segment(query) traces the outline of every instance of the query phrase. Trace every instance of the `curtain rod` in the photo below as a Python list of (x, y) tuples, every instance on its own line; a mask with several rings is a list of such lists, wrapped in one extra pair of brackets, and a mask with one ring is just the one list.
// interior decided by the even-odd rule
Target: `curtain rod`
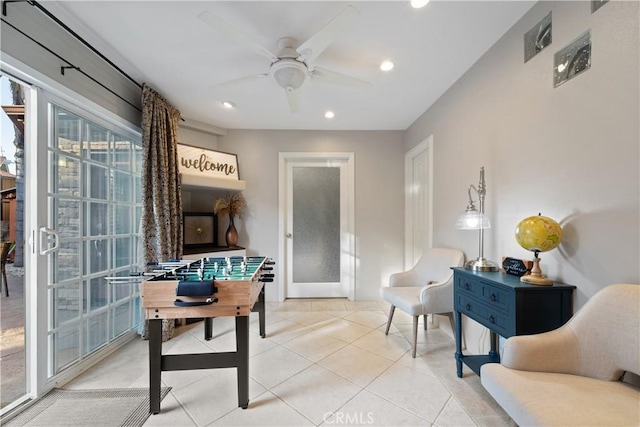
[(71, 63), (71, 62), (61, 56), (43, 44), (21, 30), (3, 18), (2, 17), (1, 22), (9, 26), (36, 44), (54, 56), (69, 65), (66, 66), (60, 66), (61, 74), (64, 75), (66, 69), (73, 69), (77, 71), (112, 94), (128, 104), (138, 111), (142, 111), (139, 107), (133, 104), (129, 101), (90, 75)]
[[(26, 2), (38, 9), (75, 38), (119, 73), (141, 89), (144, 87), (135, 80), (79, 35), (54, 15), (35, 0), (6, 0), (2, 2), (2, 15), (7, 16), (7, 3)], [(138, 107), (79, 68), (50, 49), (5, 20), (1, 19), (2, 22), (7, 24), (38, 45), (50, 53), (69, 65), (61, 67), (61, 74), (64, 75), (66, 69), (74, 69), (125, 102), (133, 107), (138, 111), (143, 111)], [(186, 120), (181, 117), (180, 120), (184, 122)]]
[(141, 89), (142, 89), (142, 85), (135, 80), (110, 60), (93, 46), (45, 8), (37, 1), (32, 0), (27, 2), (31, 4), (64, 29), (108, 64), (114, 69)]

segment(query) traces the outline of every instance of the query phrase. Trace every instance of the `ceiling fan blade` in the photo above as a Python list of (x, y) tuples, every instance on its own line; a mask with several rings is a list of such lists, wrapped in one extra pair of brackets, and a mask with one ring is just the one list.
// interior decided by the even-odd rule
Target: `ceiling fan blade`
[(278, 60), (278, 57), (266, 48), (239, 30), (207, 11), (204, 11), (197, 15), (198, 19), (223, 33), (240, 44), (252, 50), (256, 53), (269, 59), (273, 62)]
[(347, 26), (360, 12), (352, 6), (349, 6), (313, 35), (296, 49), (299, 54), (298, 61), (311, 62), (323, 52), (346, 28)]
[(289, 105), (291, 113), (297, 113), (299, 110), (300, 93), (300, 89), (288, 90), (285, 89), (285, 91)]
[(336, 84), (350, 87), (363, 88), (368, 88), (373, 85), (369, 82), (357, 78), (320, 67), (314, 67), (309, 73), (312, 80), (317, 82), (324, 83)]
[(231, 87), (251, 82), (252, 81), (258, 80), (268, 76), (270, 74), (259, 74), (255, 75), (247, 76), (219, 83), (210, 87), (213, 89), (215, 89)]

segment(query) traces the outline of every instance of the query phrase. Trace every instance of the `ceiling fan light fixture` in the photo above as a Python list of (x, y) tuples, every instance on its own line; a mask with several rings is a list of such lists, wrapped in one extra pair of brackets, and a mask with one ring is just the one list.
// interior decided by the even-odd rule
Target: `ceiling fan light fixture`
[(307, 67), (302, 63), (294, 59), (284, 58), (272, 65), (272, 75), (279, 86), (288, 91), (292, 91), (298, 89), (304, 82), (307, 76)]
[(395, 64), (392, 61), (388, 60), (384, 60), (380, 65), (380, 70), (387, 72), (393, 69)]

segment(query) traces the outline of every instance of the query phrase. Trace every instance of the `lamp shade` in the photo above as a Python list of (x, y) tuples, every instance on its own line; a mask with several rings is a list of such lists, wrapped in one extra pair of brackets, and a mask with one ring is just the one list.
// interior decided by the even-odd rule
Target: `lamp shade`
[(491, 227), (490, 222), (487, 216), (480, 212), (476, 210), (466, 210), (463, 214), (459, 215), (456, 221), (455, 225), (457, 229), (468, 230), (472, 230), (487, 229)]

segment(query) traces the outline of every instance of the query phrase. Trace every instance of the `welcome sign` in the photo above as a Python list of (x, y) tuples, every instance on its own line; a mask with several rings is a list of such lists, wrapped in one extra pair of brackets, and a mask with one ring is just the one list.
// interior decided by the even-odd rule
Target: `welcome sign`
[(239, 180), (239, 175), (236, 155), (217, 151), (194, 147), (182, 144), (177, 144), (177, 150), (179, 165), (179, 172), (188, 175), (206, 177), (213, 177), (227, 179)]

